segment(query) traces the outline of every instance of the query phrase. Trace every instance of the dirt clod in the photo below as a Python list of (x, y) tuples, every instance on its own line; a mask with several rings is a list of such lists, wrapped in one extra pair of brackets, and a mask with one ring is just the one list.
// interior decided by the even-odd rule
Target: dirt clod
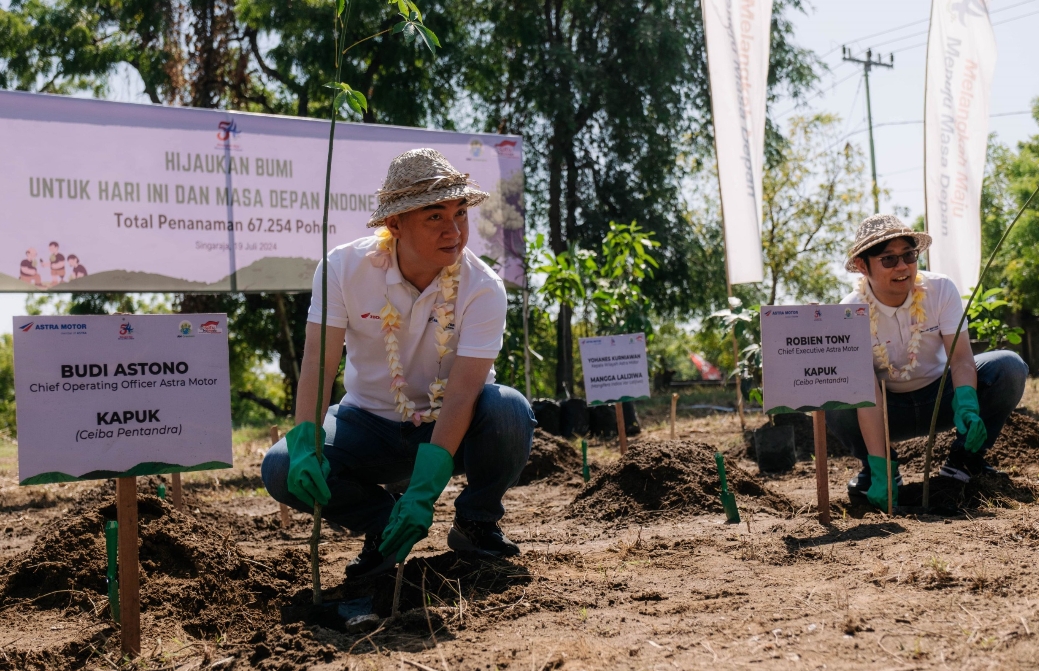
[(546, 480), (553, 483), (558, 483), (580, 478), (582, 463), (580, 456), (570, 443), (564, 439), (547, 433), (539, 429), (535, 429), (532, 447), (528, 463), (522, 472), (518, 484), (526, 485), (539, 480)]
[[(1030, 415), (1016, 410), (1011, 414), (994, 445), (986, 454), (986, 459), (994, 465), (1005, 469), (1026, 464), (1034, 463), (1039, 455), (1039, 421)], [(915, 465), (919, 470), (923, 468), (927, 437), (925, 436), (897, 443), (893, 446), (897, 451), (900, 463)], [(932, 459), (932, 467), (936, 472), (944, 462), (956, 435), (955, 430), (949, 430), (936, 435)]]
[[(632, 444), (626, 455), (596, 476), (586, 488), (579, 493), (567, 511), (568, 516), (601, 521), (612, 521), (620, 518), (635, 519), (652, 514), (723, 512), (720, 500), (720, 484), (714, 457), (715, 449), (704, 443), (689, 441), (646, 442)], [(792, 512), (793, 507), (787, 499), (771, 490), (739, 467), (731, 463), (726, 466), (729, 489), (736, 494), (740, 507), (757, 506), (784, 513)]]

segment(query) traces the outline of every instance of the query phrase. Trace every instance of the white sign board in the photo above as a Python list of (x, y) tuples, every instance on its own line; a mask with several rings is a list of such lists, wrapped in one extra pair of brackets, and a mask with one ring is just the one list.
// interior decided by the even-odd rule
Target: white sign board
[(232, 467), (230, 392), (226, 315), (220, 314), (15, 317), (13, 324), (19, 467), (19, 480), (22, 485), (225, 468)]
[[(0, 90), (0, 146), (8, 160), (0, 161), (0, 291), (309, 291), (320, 255), (329, 120), (111, 102)], [(364, 227), (377, 205), (377, 194), (392, 158), (412, 148), (433, 147), (492, 196), (470, 212), (470, 250), (496, 261), (494, 268), (507, 283), (523, 284), (524, 224), (522, 141), (518, 136), (451, 132), (355, 123), (337, 123), (330, 189), (329, 249), (372, 233)]]
[(875, 404), (875, 376), (873, 365), (868, 306), (856, 304), (837, 305), (761, 306), (761, 340), (763, 360), (763, 405), (766, 413), (802, 412), (814, 410), (831, 410), (871, 406)]
[(650, 392), (645, 337), (643, 333), (630, 334), (579, 339), (583, 370), (586, 399), (589, 405), (593, 405), (650, 398)]

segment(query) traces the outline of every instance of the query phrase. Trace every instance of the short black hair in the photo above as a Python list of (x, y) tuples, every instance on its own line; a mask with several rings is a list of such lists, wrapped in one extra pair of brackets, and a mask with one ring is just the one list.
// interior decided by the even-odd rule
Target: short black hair
[(882, 255), (887, 246), (895, 240), (903, 240), (914, 249), (917, 247), (916, 239), (910, 236), (903, 236), (891, 239), (880, 242), (868, 248), (856, 256), (868, 263), (868, 257), (877, 257)]
[(67, 256), (67, 260), (71, 260), (75, 259), (77, 262), (79, 261), (78, 256), (75, 255), (75, 254), (71, 254)]

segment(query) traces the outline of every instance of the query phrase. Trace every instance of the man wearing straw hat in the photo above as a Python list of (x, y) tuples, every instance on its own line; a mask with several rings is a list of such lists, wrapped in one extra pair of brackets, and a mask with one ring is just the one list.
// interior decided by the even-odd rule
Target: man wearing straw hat
[[(415, 149), (394, 158), (379, 196), (379, 207), (367, 224), (376, 234), (335, 248), (328, 255), (326, 354), (323, 398), (328, 400), (345, 344), (344, 396), (335, 415), (334, 436), (325, 440), (324, 463), (319, 464), (314, 451), (315, 431), (326, 432), (315, 425), (322, 303), (322, 268), (316, 271), (297, 398), (296, 427), (263, 458), (262, 481), (274, 498), (301, 511), (312, 511), (315, 501), (323, 505), (321, 516), (366, 537), (360, 555), (346, 566), (347, 578), (370, 576), (392, 569), (429, 532), (435, 503), (453, 474), (465, 473), (468, 482), (454, 501), (456, 513), (446, 544), (457, 552), (488, 557), (509, 557), (520, 552), (497, 525), (504, 513), (501, 497), (517, 480), (529, 457), (535, 420), (527, 400), (514, 389), (494, 384), (493, 362), (501, 348), (506, 316), (506, 293), (501, 279), (466, 246), (469, 233), (467, 210), (488, 198), (434, 149)], [(411, 478), (406, 491), (399, 499), (382, 486)]]
[[(890, 440), (897, 441), (928, 435), (941, 378), (963, 310), (960, 290), (944, 275), (918, 270), (918, 256), (932, 244), (930, 235), (908, 228), (894, 215), (873, 215), (862, 222), (847, 257), (845, 269), (862, 275), (854, 291), (841, 302), (869, 305), (877, 399), (881, 399), (879, 380), (886, 380)], [(992, 475), (1006, 477), (987, 463), (984, 457), (1022, 396), (1029, 368), (1017, 354), (1003, 350), (972, 356), (966, 321), (954, 352), (939, 411), (937, 430), (942, 431), (955, 426), (957, 434), (940, 475), (966, 482), (977, 476)], [(882, 405), (879, 400), (876, 407), (826, 412), (828, 428), (863, 462), (863, 470), (848, 483), (849, 497), (864, 497), (872, 504), (886, 510), (888, 485)], [(896, 454), (892, 451), (893, 502), (897, 505), (897, 485), (901, 484)]]

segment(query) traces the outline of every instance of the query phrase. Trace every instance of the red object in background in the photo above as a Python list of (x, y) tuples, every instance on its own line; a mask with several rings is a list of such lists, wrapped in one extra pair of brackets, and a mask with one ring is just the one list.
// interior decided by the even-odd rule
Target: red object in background
[(696, 366), (704, 380), (722, 380), (723, 378), (721, 371), (711, 363), (707, 361), (700, 355), (692, 352), (689, 356), (692, 363)]

